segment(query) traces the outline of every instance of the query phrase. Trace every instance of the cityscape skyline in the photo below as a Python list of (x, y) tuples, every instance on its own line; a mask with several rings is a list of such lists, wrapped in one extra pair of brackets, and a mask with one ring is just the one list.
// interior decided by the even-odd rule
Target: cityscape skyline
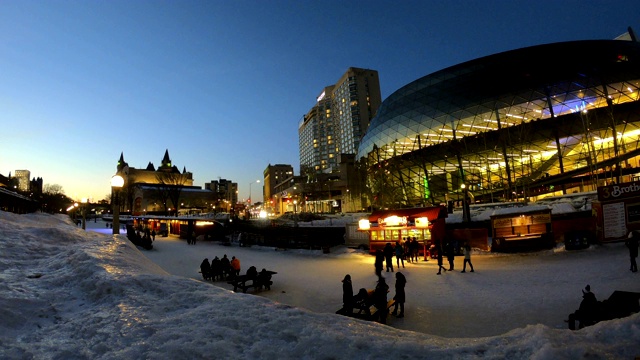
[[(392, 5), (387, 1), (325, 2), (321, 3), (279, 1), (267, 2), (136, 2), (10, 1), (0, 4), (0, 40), (3, 44), (0, 62), (6, 76), (0, 84), (1, 121), (4, 130), (0, 146), (0, 174), (5, 176), (18, 170), (29, 170), (32, 178), (41, 177), (45, 184), (60, 184), (68, 196), (75, 199), (87, 197), (99, 202), (110, 192), (109, 182), (122, 152), (132, 167), (145, 168), (148, 162), (159, 164), (166, 149), (177, 167), (193, 173), (194, 185), (201, 186), (220, 177), (239, 183), (239, 201), (249, 198), (250, 184), (259, 179), (269, 164), (289, 164), (299, 173), (298, 124), (325, 87), (335, 83), (350, 66), (374, 70), (379, 72), (382, 101), (405, 84), (431, 73), (468, 60), (528, 46), (574, 40), (612, 39), (624, 33), (629, 26), (636, 29), (640, 4), (624, 3), (612, 6), (606, 1), (574, 2), (543, 1), (532, 4), (493, 1), (480, 4), (462, 1), (445, 3), (407, 1)], [(262, 200), (261, 186), (253, 186), (254, 203)]]

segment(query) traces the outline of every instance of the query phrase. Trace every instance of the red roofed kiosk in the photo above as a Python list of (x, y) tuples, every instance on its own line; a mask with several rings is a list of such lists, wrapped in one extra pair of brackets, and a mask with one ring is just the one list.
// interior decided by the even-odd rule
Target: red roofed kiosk
[(377, 249), (383, 249), (387, 242), (391, 242), (394, 246), (396, 242), (400, 242), (405, 238), (409, 237), (414, 238), (424, 245), (420, 255), (425, 255), (429, 245), (437, 241), (443, 241), (445, 236), (445, 219), (447, 216), (447, 209), (443, 206), (432, 207), (376, 211), (367, 218), (359, 221), (358, 231), (365, 231), (369, 233), (369, 248), (370, 254), (375, 254)]

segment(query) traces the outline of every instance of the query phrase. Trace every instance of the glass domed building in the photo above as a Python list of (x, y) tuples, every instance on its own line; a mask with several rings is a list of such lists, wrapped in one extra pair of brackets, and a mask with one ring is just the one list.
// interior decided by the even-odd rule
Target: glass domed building
[(496, 202), (593, 190), (600, 184), (630, 180), (640, 170), (640, 103), (638, 94), (640, 81), (640, 43), (635, 41), (609, 40), (595, 40), (547, 44), (514, 50), (477, 59), (447, 68), (416, 80), (401, 88), (384, 100), (361, 142), (357, 158), (366, 170), (369, 196), (374, 207), (410, 207), (461, 201), (465, 195), (472, 202)]

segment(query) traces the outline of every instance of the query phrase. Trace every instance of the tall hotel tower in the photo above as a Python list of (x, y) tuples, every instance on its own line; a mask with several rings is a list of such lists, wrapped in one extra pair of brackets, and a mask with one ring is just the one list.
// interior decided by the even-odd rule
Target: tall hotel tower
[(338, 154), (355, 154), (362, 138), (381, 103), (379, 79), (377, 71), (350, 67), (335, 85), (325, 87), (318, 97), (314, 106), (303, 118), (299, 124), (300, 175), (305, 175), (309, 172), (323, 172), (328, 173), (337, 168)]

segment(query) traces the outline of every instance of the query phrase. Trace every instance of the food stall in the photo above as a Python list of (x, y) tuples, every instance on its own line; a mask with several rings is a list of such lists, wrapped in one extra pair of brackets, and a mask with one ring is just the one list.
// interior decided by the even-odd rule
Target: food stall
[(405, 238), (411, 238), (415, 237), (418, 242), (422, 244), (421, 255), (426, 255), (428, 247), (434, 242), (444, 240), (445, 232), (445, 219), (447, 216), (447, 209), (443, 206), (432, 207), (376, 211), (371, 214), (367, 219), (360, 220), (358, 226), (358, 230), (368, 232), (369, 236), (369, 250), (370, 254), (375, 254), (376, 250), (383, 249), (387, 242), (393, 245), (397, 242), (401, 242)]
[(496, 210), (491, 216), (492, 242), (491, 251), (497, 251), (522, 250), (544, 248), (552, 248), (555, 244), (552, 231), (551, 210), (546, 206), (531, 206), (520, 208), (508, 208)]
[(598, 200), (592, 203), (592, 211), (596, 218), (596, 237), (599, 242), (608, 242), (621, 241), (626, 239), (630, 231), (635, 230), (640, 230), (640, 182), (630, 182), (599, 187), (597, 188)]

